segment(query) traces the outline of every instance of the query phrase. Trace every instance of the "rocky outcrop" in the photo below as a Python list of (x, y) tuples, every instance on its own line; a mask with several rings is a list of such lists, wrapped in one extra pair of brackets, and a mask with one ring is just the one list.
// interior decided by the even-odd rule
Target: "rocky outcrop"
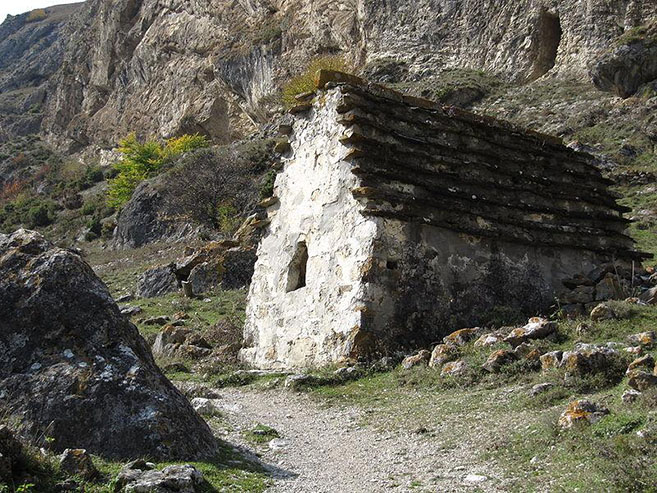
[(645, 23), (657, 13), (655, 3), (625, 0), (578, 2), (574, 0), (558, 0), (548, 3), (529, 0), (492, 2), (480, 0), (449, 2), (442, 0), (397, 0), (386, 2), (348, 0), (338, 4), (324, 0), (303, 0), (293, 3), (259, 0), (244, 2), (184, 2), (145, 0), (89, 0), (69, 24), (61, 69), (51, 79), (43, 131), (74, 148), (93, 144), (112, 144), (133, 129), (145, 135), (168, 136), (184, 132), (202, 132), (217, 141), (225, 141), (250, 132), (265, 117), (275, 91), (317, 53), (341, 53), (356, 67), (368, 65), (372, 74), (382, 72), (375, 67), (403, 61), (404, 68), (394, 75), (406, 82), (437, 78), (445, 68), (463, 67), (500, 74), (504, 79), (520, 82), (532, 81), (548, 73), (588, 80), (588, 67), (608, 50), (611, 41), (628, 29)]
[(84, 448), (91, 453), (111, 458), (151, 457), (160, 460), (203, 456), (214, 451), (215, 443), (210, 430), (179, 391), (174, 388), (157, 367), (146, 343), (137, 330), (121, 313), (105, 286), (78, 254), (55, 247), (37, 233), (21, 230), (11, 235), (0, 235), (0, 384), (0, 409), (19, 424), (24, 434), (36, 441), (51, 436), (56, 450)]
[(112, 243), (114, 247), (121, 248), (121, 247), (136, 248), (151, 243), (161, 241), (182, 241), (194, 235), (195, 230), (189, 222), (167, 215), (166, 200), (162, 191), (166, 178), (162, 176), (142, 183), (136, 188), (131, 198), (122, 209), (118, 217)]
[(612, 51), (604, 54), (595, 64), (591, 71), (592, 81), (599, 89), (616, 93), (620, 97), (626, 98), (636, 93), (642, 85), (657, 80), (657, 21), (651, 25), (636, 29), (636, 34)]
[(9, 16), (5, 22), (0, 25), (0, 142), (14, 137), (38, 132), (43, 118), (43, 105), (46, 94), (47, 81), (59, 68), (64, 54), (62, 37), (66, 24), (72, 15), (80, 8), (80, 3), (47, 8), (44, 12), (27, 13), (15, 16)]

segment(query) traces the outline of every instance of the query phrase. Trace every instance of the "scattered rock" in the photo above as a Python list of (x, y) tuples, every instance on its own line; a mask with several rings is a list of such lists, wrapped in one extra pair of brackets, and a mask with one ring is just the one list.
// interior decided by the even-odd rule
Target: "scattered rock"
[(139, 314), (143, 311), (142, 310), (139, 306), (126, 305), (121, 307), (120, 308), (121, 314), (129, 317), (132, 316)]
[(165, 374), (172, 373), (190, 373), (189, 368), (184, 364), (179, 362), (175, 362), (166, 365), (161, 368)]
[[(151, 470), (150, 464), (139, 461), (123, 468), (115, 480), (115, 491), (121, 491), (139, 493), (195, 493), (201, 491), (205, 481), (201, 472), (191, 465), (176, 465), (168, 466), (160, 471)], [(139, 468), (142, 465), (144, 469)]]
[(567, 319), (573, 320), (581, 317), (585, 315), (584, 305), (577, 303), (567, 304), (562, 306), (560, 312), (561, 310), (561, 317)]
[(293, 375), (289, 375), (286, 379), (284, 385), (287, 388), (296, 389), (311, 385), (318, 385), (323, 383), (323, 379), (313, 375), (305, 374), (297, 374)]
[(519, 345), (529, 340), (536, 339), (541, 339), (553, 334), (556, 330), (556, 323), (547, 320), (539, 317), (532, 317), (525, 326), (513, 329), (504, 340), (506, 342), (510, 344), (514, 347)]
[(216, 416), (221, 414), (221, 399), (211, 399), (199, 397), (191, 399), (191, 403), (193, 407), (199, 414), (207, 416)]
[(429, 367), (434, 368), (440, 368), (446, 363), (457, 358), (458, 356), (458, 351), (456, 347), (452, 345), (446, 344), (439, 344), (434, 347), (429, 362)]
[(546, 382), (544, 383), (540, 383), (533, 386), (529, 392), (531, 396), (535, 396), (545, 392), (550, 389), (554, 387), (553, 383)]
[(598, 321), (607, 320), (615, 318), (614, 310), (606, 303), (600, 303), (594, 307), (590, 313), (590, 317), (592, 321)]
[(551, 369), (559, 367), (561, 363), (563, 352), (561, 351), (551, 351), (540, 356), (541, 367), (542, 371), (547, 371)]
[(117, 298), (116, 301), (118, 303), (126, 303), (134, 300), (134, 295), (130, 294), (126, 294)]
[(474, 328), (466, 328), (458, 330), (454, 332), (443, 338), (444, 343), (459, 347), (463, 346), (481, 334), (482, 330), (479, 326)]
[(137, 296), (143, 298), (150, 298), (164, 295), (170, 293), (179, 291), (179, 283), (172, 265), (166, 265), (153, 268), (146, 271), (141, 277), (138, 282), (136, 293)]
[(633, 355), (640, 356), (643, 352), (643, 348), (640, 346), (630, 346), (623, 349), (626, 352)]
[(643, 303), (650, 305), (654, 305), (657, 304), (657, 285), (643, 292), (639, 297), (639, 300)]
[(427, 350), (420, 350), (417, 354), (406, 357), (401, 363), (403, 368), (408, 370), (416, 366), (426, 366), (429, 362), (432, 353)]
[(344, 381), (351, 380), (358, 378), (363, 374), (362, 368), (355, 366), (348, 366), (337, 369), (334, 373), (335, 377), (339, 379)]
[(655, 366), (655, 358), (649, 354), (642, 357), (637, 358), (629, 364), (626, 372), (628, 375), (634, 370), (641, 368), (647, 368), (652, 370)]
[(64, 472), (71, 475), (76, 475), (88, 480), (93, 479), (99, 475), (99, 473), (95, 466), (91, 457), (85, 449), (66, 449), (60, 456), (59, 461), (60, 469)]
[(68, 448), (80, 448), (111, 459), (147, 456), (160, 460), (201, 457), (214, 453), (216, 442), (208, 426), (195, 412), (183, 395), (169, 382), (156, 365), (148, 346), (135, 327), (122, 315), (105, 285), (83, 259), (73, 252), (55, 247), (36, 232), (20, 230), (10, 236), (0, 234), (0, 387), (11, 398), (11, 408), (0, 410), (10, 419), (15, 419), (28, 440), (43, 439), (44, 430), (53, 438), (53, 450), (61, 452)]
[(595, 290), (594, 286), (578, 286), (572, 290), (565, 293), (561, 296), (561, 302), (565, 304), (584, 304), (592, 302), (594, 300)]
[(563, 429), (568, 429), (581, 424), (593, 424), (609, 413), (608, 409), (595, 403), (583, 399), (571, 402), (561, 415), (558, 421), (558, 425)]
[(474, 343), (474, 347), (488, 347), (502, 342), (507, 333), (502, 332), (501, 330), (490, 333), (481, 335)]
[(223, 270), (221, 259), (204, 262), (195, 266), (186, 280), (191, 284), (194, 295), (202, 294), (210, 291), (220, 284)]
[(456, 360), (458, 361), (449, 362), (444, 365), (441, 372), (441, 377), (450, 376), (458, 376), (463, 374), (467, 371), (468, 367), (467, 363), (463, 360)]
[(144, 320), (143, 323), (145, 325), (157, 325), (161, 326), (167, 324), (170, 320), (171, 319), (167, 316), (157, 316)]
[(581, 375), (585, 374), (594, 373), (607, 370), (619, 355), (618, 351), (609, 347), (585, 344), (577, 344), (573, 350), (564, 352), (561, 359), (560, 367), (564, 368), (567, 372), (574, 373)]
[(647, 372), (639, 370), (634, 370), (629, 374), (628, 385), (632, 388), (641, 392), (653, 387), (657, 386), (657, 376)]
[(505, 349), (500, 349), (492, 353), (487, 360), (482, 366), (482, 368), (489, 372), (494, 373), (499, 372), (502, 367), (516, 361), (518, 357), (513, 351)]
[(595, 301), (601, 301), (615, 299), (621, 299), (625, 297), (623, 288), (619, 280), (618, 276), (612, 273), (607, 273), (595, 287)]
[(622, 394), (621, 398), (624, 403), (632, 403), (636, 401), (641, 395), (641, 392), (638, 391), (634, 389), (628, 389)]
[(202, 397), (208, 399), (219, 399), (221, 396), (217, 390), (209, 385), (200, 382), (180, 381), (176, 381), (175, 386), (182, 392), (184, 396), (191, 400), (196, 397)]
[(212, 353), (212, 346), (198, 333), (188, 328), (171, 325), (166, 325), (161, 332), (157, 334), (155, 341), (152, 348), (153, 353), (156, 357), (191, 359), (198, 359), (210, 356)]
[(648, 331), (631, 335), (628, 337), (628, 341), (633, 344), (637, 344), (647, 349), (651, 349), (655, 346), (656, 336), (654, 331)]
[(464, 482), (474, 484), (478, 484), (484, 482), (488, 480), (488, 477), (486, 476), (474, 474), (469, 474), (464, 477)]

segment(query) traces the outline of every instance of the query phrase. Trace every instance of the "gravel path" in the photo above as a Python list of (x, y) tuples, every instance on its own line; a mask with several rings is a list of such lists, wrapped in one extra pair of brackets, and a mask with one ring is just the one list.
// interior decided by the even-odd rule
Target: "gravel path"
[[(467, 443), (451, 448), (442, 446), (440, 438), (426, 433), (402, 431), (381, 432), (368, 425), (362, 425), (364, 410), (338, 406), (325, 407), (309, 396), (280, 389), (276, 390), (222, 389), (221, 396), (231, 430), (225, 437), (229, 442), (241, 444), (258, 453), (264, 463), (275, 466), (273, 492), (332, 492), (427, 491), (462, 491), (472, 489), (480, 491), (500, 491), (501, 484), (486, 464), (476, 463), (475, 455)], [(282, 438), (257, 447), (244, 441), (242, 431), (251, 429), (257, 422), (276, 429)]]

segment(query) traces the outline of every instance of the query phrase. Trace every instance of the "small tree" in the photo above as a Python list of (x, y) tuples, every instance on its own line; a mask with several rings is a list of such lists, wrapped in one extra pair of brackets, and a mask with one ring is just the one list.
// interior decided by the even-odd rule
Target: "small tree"
[(157, 140), (149, 140), (144, 143), (139, 142), (134, 133), (120, 141), (118, 150), (123, 154), (122, 160), (115, 164), (114, 168), (118, 173), (116, 177), (110, 180), (110, 185), (108, 191), (108, 205), (115, 208), (119, 208), (129, 200), (138, 184), (145, 180), (158, 174), (166, 163), (184, 153), (202, 147), (206, 147), (210, 144), (204, 136), (197, 135), (184, 135), (180, 137), (169, 139), (163, 147)]
[(253, 165), (241, 157), (233, 148), (212, 150), (204, 149), (193, 152), (184, 158), (168, 179), (167, 196), (169, 205), (173, 212), (186, 216), (191, 219), (227, 233), (232, 233), (239, 223), (239, 217), (256, 199), (257, 195), (253, 173)]

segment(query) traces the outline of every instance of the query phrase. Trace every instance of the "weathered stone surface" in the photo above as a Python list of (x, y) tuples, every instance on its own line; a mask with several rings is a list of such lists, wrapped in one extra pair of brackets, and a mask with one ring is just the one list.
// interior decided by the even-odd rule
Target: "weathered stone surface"
[(649, 354), (642, 357), (636, 359), (629, 364), (626, 373), (629, 374), (634, 370), (642, 368), (646, 368), (652, 370), (655, 366), (655, 358)]
[(420, 350), (417, 354), (406, 357), (402, 362), (402, 367), (407, 370), (420, 365), (426, 366), (429, 362), (431, 358), (432, 353), (427, 350)]
[(168, 325), (156, 336), (152, 349), (154, 356), (169, 358), (197, 359), (210, 356), (212, 353), (212, 346), (199, 334), (188, 328)]
[(634, 370), (629, 373), (628, 377), (628, 385), (636, 390), (640, 391), (644, 391), (657, 386), (657, 376), (647, 372), (639, 370)]
[(536, 396), (540, 394), (545, 392), (554, 387), (554, 384), (549, 382), (544, 382), (546, 383), (540, 383), (533, 386), (530, 390), (530, 395), (532, 396)]
[(626, 98), (636, 93), (640, 86), (657, 78), (657, 25), (654, 21), (649, 27), (644, 39), (635, 41), (630, 44), (624, 44), (604, 55), (596, 62), (591, 71), (592, 82), (599, 88), (608, 91), (612, 91), (621, 97)]
[(561, 360), (560, 367), (571, 373), (582, 374), (594, 373), (607, 370), (619, 356), (619, 352), (609, 347), (584, 344), (577, 344), (573, 350), (564, 352)]
[(135, 461), (122, 469), (115, 481), (117, 491), (140, 493), (194, 493), (202, 491), (204, 480), (203, 474), (191, 465), (176, 465), (168, 466), (160, 471), (153, 470), (153, 465), (142, 461)]
[(499, 350), (495, 351), (489, 356), (487, 360), (482, 366), (482, 368), (489, 372), (494, 373), (499, 372), (503, 366), (507, 365), (518, 359), (518, 357), (513, 351), (504, 349)]
[(529, 340), (545, 338), (555, 332), (556, 328), (556, 323), (539, 317), (532, 317), (525, 326), (513, 329), (504, 340), (506, 342), (515, 347)]
[(442, 339), (445, 344), (450, 344), (456, 346), (463, 346), (469, 342), (477, 337), (482, 332), (482, 328), (476, 327), (474, 328), (466, 328), (455, 331), (451, 333), (447, 336)]
[(221, 283), (223, 268), (221, 260), (219, 259), (200, 263), (193, 268), (187, 280), (191, 283), (193, 293), (196, 295), (210, 291)]
[(456, 359), (458, 356), (458, 351), (453, 345), (449, 344), (437, 344), (431, 352), (431, 356), (429, 362), (429, 367), (434, 368), (439, 368), (449, 361)]
[(140, 314), (143, 310), (138, 306), (128, 305), (123, 305), (125, 306), (120, 306), (120, 310), (122, 315), (125, 315), (129, 317)]
[(600, 405), (584, 399), (571, 402), (566, 409), (561, 415), (558, 421), (558, 425), (562, 428), (567, 429), (575, 426), (593, 424), (602, 419), (605, 415), (609, 414), (609, 410)]
[(221, 414), (222, 410), (221, 403), (221, 399), (212, 399), (200, 397), (196, 397), (191, 400), (191, 404), (198, 413), (202, 415), (209, 416), (215, 416)]
[(613, 310), (608, 304), (604, 303), (600, 303), (593, 308), (590, 313), (590, 317), (592, 321), (599, 321), (612, 319), (616, 316)]
[(148, 456), (159, 459), (190, 458), (212, 453), (215, 441), (208, 427), (197, 415), (187, 401), (162, 374), (156, 365), (146, 343), (132, 324), (122, 315), (107, 289), (81, 257), (70, 251), (56, 248), (37, 233), (21, 230), (9, 236), (0, 234), (0, 336), (0, 387), (4, 390), (0, 408), (19, 424), (25, 434), (33, 439), (43, 438), (46, 428), (57, 450), (82, 447), (90, 452), (112, 458)]
[(158, 241), (183, 241), (193, 236), (196, 231), (191, 227), (190, 223), (166, 214), (165, 198), (161, 189), (165, 186), (165, 177), (160, 177), (146, 181), (138, 185), (131, 198), (122, 209), (117, 219), (117, 223), (112, 242), (115, 247), (122, 247), (135, 248)]
[[(595, 286), (595, 300), (598, 301), (614, 299), (622, 299), (626, 297), (625, 292), (617, 275), (608, 272), (603, 279)], [(589, 300), (582, 303), (586, 303), (593, 300)]]
[(492, 346), (499, 343), (503, 342), (504, 337), (508, 336), (508, 331), (499, 330), (491, 333), (481, 335), (474, 343), (474, 347), (485, 347)]
[[(516, 129), (511, 125), (456, 110), (374, 86), (335, 85), (328, 84), (313, 101), (312, 111), (297, 117), (293, 127), (292, 149), (275, 181), (274, 194), (280, 201), (267, 211), (269, 226), (261, 243), (249, 296), (242, 360), (259, 367), (306, 367), (367, 357), (385, 349), (425, 347), (443, 336), (445, 327), (471, 327), (489, 322), (495, 306), (523, 313), (544, 312), (564, 289), (562, 280), (609, 263), (613, 254), (622, 267), (632, 258), (641, 258), (624, 232), (628, 224), (590, 157), (563, 147), (552, 138)], [(554, 323), (534, 321), (508, 338), (513, 345), (554, 332)], [(585, 210), (580, 198), (584, 192), (595, 202), (595, 212)], [(521, 178), (511, 182), (507, 175)]]
[(449, 362), (445, 364), (442, 368), (441, 373), (441, 377), (452, 376), (456, 376), (463, 375), (468, 369), (467, 363), (463, 360), (456, 360), (458, 361)]
[(639, 345), (645, 348), (650, 349), (654, 347), (657, 341), (656, 337), (657, 337), (654, 331), (647, 331), (628, 336), (628, 340), (630, 343)]
[[(582, 304), (591, 302), (594, 300), (595, 288), (591, 286), (579, 286), (574, 289), (565, 293), (561, 297), (561, 302), (568, 304)], [(606, 298), (600, 298), (603, 299), (608, 299)]]
[(650, 288), (644, 292), (639, 297), (640, 301), (646, 304), (653, 305), (657, 304), (657, 286)]
[(240, 247), (238, 248), (232, 248), (225, 252), (223, 256), (223, 274), (221, 280), (221, 287), (226, 290), (243, 288), (249, 285), (253, 276), (255, 263), (257, 259), (256, 248), (250, 248)]
[(99, 473), (95, 466), (91, 457), (84, 449), (66, 449), (61, 455), (59, 459), (59, 465), (61, 470), (66, 473), (72, 475), (76, 475), (88, 480), (97, 477)]
[(179, 289), (179, 284), (172, 265), (167, 265), (153, 268), (146, 271), (140, 278), (137, 285), (136, 296), (144, 298), (151, 298), (178, 291)]
[(641, 396), (641, 392), (638, 391), (634, 389), (629, 389), (625, 391), (624, 391), (621, 397), (622, 402), (629, 404), (630, 403), (636, 402), (637, 399)]

